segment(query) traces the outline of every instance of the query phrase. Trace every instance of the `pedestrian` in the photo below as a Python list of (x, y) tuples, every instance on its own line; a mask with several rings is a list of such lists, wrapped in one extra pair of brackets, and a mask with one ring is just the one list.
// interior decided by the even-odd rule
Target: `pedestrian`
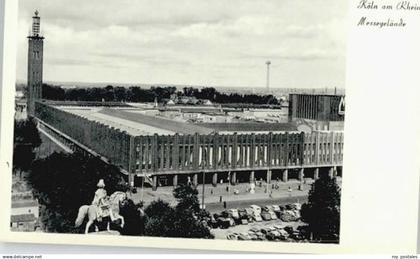
[(220, 196), (220, 204), (222, 202), (223, 198), (224, 197)]
[(228, 208), (227, 207), (227, 204), (225, 200), (223, 203), (224, 209)]

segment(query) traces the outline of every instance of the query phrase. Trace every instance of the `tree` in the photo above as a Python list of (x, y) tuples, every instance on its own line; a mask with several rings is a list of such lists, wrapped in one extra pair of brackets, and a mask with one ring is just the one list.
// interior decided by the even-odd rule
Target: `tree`
[(32, 118), (28, 118), (30, 119), (19, 121), (15, 120), (14, 131), (14, 141), (13, 166), (14, 172), (20, 172), (29, 170), (32, 163), (35, 158), (35, 149), (41, 145), (41, 140), (36, 124), (35, 120)]
[(145, 226), (144, 224), (145, 220), (145, 216), (143, 211), (142, 210), (142, 205), (140, 204), (134, 204), (133, 200), (129, 199), (123, 204), (120, 209), (120, 215), (124, 217), (125, 224), (123, 229), (121, 230), (121, 234), (123, 235), (138, 236), (144, 235), (144, 230)]
[(173, 192), (173, 196), (177, 199), (178, 202), (176, 208), (178, 210), (190, 210), (194, 213), (198, 213), (200, 210), (198, 196), (198, 192), (196, 188), (194, 188), (190, 185), (181, 185), (176, 188), (175, 188)]
[(29, 173), (28, 178), (28, 183), (33, 187), (34, 193), (42, 207), (40, 218), (46, 232), (52, 232), (63, 233), (74, 232), (80, 232), (82, 228), (78, 229), (74, 229), (74, 222), (77, 216), (79, 207), (87, 204), (91, 204), (96, 189), (96, 185), (99, 179), (104, 179), (106, 186), (106, 190), (109, 195), (116, 191), (126, 191), (127, 187), (118, 169), (114, 166), (105, 164), (99, 159), (95, 157), (86, 157), (81, 154), (54, 153), (43, 159), (35, 160)]
[(308, 230), (312, 233), (314, 241), (332, 243), (338, 243), (339, 239), (340, 215), (340, 202), (341, 192), (339, 187), (337, 184), (335, 179), (325, 176), (320, 178), (313, 183), (310, 192), (309, 191), (308, 203), (303, 205), (301, 213), (303, 221), (308, 223)]
[(54, 100), (64, 100), (65, 96), (65, 90), (58, 86), (51, 85), (47, 84), (42, 84), (42, 97), (43, 99)]
[(205, 87), (200, 90), (193, 87), (184, 87), (181, 91), (177, 91), (177, 88), (173, 86), (151, 86), (150, 89), (143, 89), (137, 86), (132, 86), (128, 88), (109, 85), (105, 87), (95, 87), (83, 88), (65, 89), (60, 86), (55, 86), (44, 84), (43, 87), (43, 98), (53, 100), (86, 101), (119, 101), (142, 102), (154, 102), (156, 97), (160, 102), (163, 99), (169, 99), (172, 95), (194, 97), (200, 99), (208, 99), (213, 102), (220, 103), (227, 103), (271, 105), (275, 105), (280, 104), (279, 100), (272, 95), (243, 94), (235, 93), (224, 93), (218, 92), (214, 87)]
[(197, 190), (187, 185), (183, 185), (176, 188), (173, 192), (174, 197), (177, 199), (177, 205), (173, 209), (168, 203), (161, 200), (154, 201), (146, 208), (145, 212), (147, 216), (147, 221), (145, 231), (145, 235), (153, 236), (168, 237), (202, 238), (215, 238), (210, 232), (210, 230), (206, 223), (205, 218), (209, 214), (202, 211), (199, 207), (198, 194)]
[(173, 194), (177, 201), (178, 202), (175, 209), (175, 216), (174, 231), (177, 237), (200, 238), (214, 238), (214, 236), (212, 235), (204, 217), (208, 213), (199, 213), (202, 211), (199, 206), (198, 193), (197, 189), (192, 187), (191, 185), (181, 185), (174, 189)]
[(145, 213), (147, 216), (147, 222), (145, 226), (145, 235), (151, 236), (166, 237), (174, 236), (173, 229), (174, 222), (175, 218), (175, 210), (166, 202), (159, 199), (156, 201), (152, 201), (150, 205), (146, 208)]

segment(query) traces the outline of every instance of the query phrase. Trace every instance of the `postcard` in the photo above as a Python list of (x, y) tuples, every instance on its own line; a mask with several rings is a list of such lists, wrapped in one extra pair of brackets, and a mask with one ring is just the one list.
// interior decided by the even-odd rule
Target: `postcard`
[[(413, 113), (399, 113), (405, 109), (415, 109), (419, 81), (414, 72), (418, 61), (407, 57), (419, 57), (419, 50), (413, 47), (420, 42), (414, 30), (419, 24), (420, 3), (404, 1), (263, 0), (205, 1), (200, 0), (154, 1), (102, 1), (26, 0), (5, 2), (5, 44), (9, 50), (3, 59), (4, 74), (2, 91), (1, 130), (2, 200), (6, 209), (0, 216), (5, 241), (88, 245), (131, 246), (248, 251), (305, 253), (390, 252), (415, 252), (417, 229), (418, 181), (418, 128)], [(412, 124), (405, 134), (400, 131)]]

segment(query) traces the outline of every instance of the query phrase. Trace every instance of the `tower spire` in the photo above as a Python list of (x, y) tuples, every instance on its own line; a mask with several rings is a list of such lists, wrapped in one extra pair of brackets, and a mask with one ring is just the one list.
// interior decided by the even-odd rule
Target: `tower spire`
[(42, 76), (43, 70), (43, 42), (44, 38), (40, 34), (40, 18), (39, 13), (36, 9), (32, 18), (32, 29), (28, 38), (28, 72), (27, 74), (28, 78), (27, 82), (28, 92), (28, 97), (27, 101), (28, 113), (29, 116), (35, 116), (35, 103), (42, 99), (42, 84), (43, 80)]
[(32, 20), (32, 36), (36, 36), (35, 37), (39, 36), (40, 32), (40, 19), (38, 10), (36, 10), (33, 17), (32, 18), (33, 22)]

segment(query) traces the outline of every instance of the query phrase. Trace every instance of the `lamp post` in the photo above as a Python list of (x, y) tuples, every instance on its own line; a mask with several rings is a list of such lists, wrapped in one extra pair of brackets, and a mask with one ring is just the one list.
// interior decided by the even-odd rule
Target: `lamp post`
[(202, 175), (202, 179), (203, 181), (202, 186), (203, 184), (202, 193), (202, 208), (204, 211), (205, 207), (205, 203), (204, 205), (205, 199), (205, 173), (203, 170)]

